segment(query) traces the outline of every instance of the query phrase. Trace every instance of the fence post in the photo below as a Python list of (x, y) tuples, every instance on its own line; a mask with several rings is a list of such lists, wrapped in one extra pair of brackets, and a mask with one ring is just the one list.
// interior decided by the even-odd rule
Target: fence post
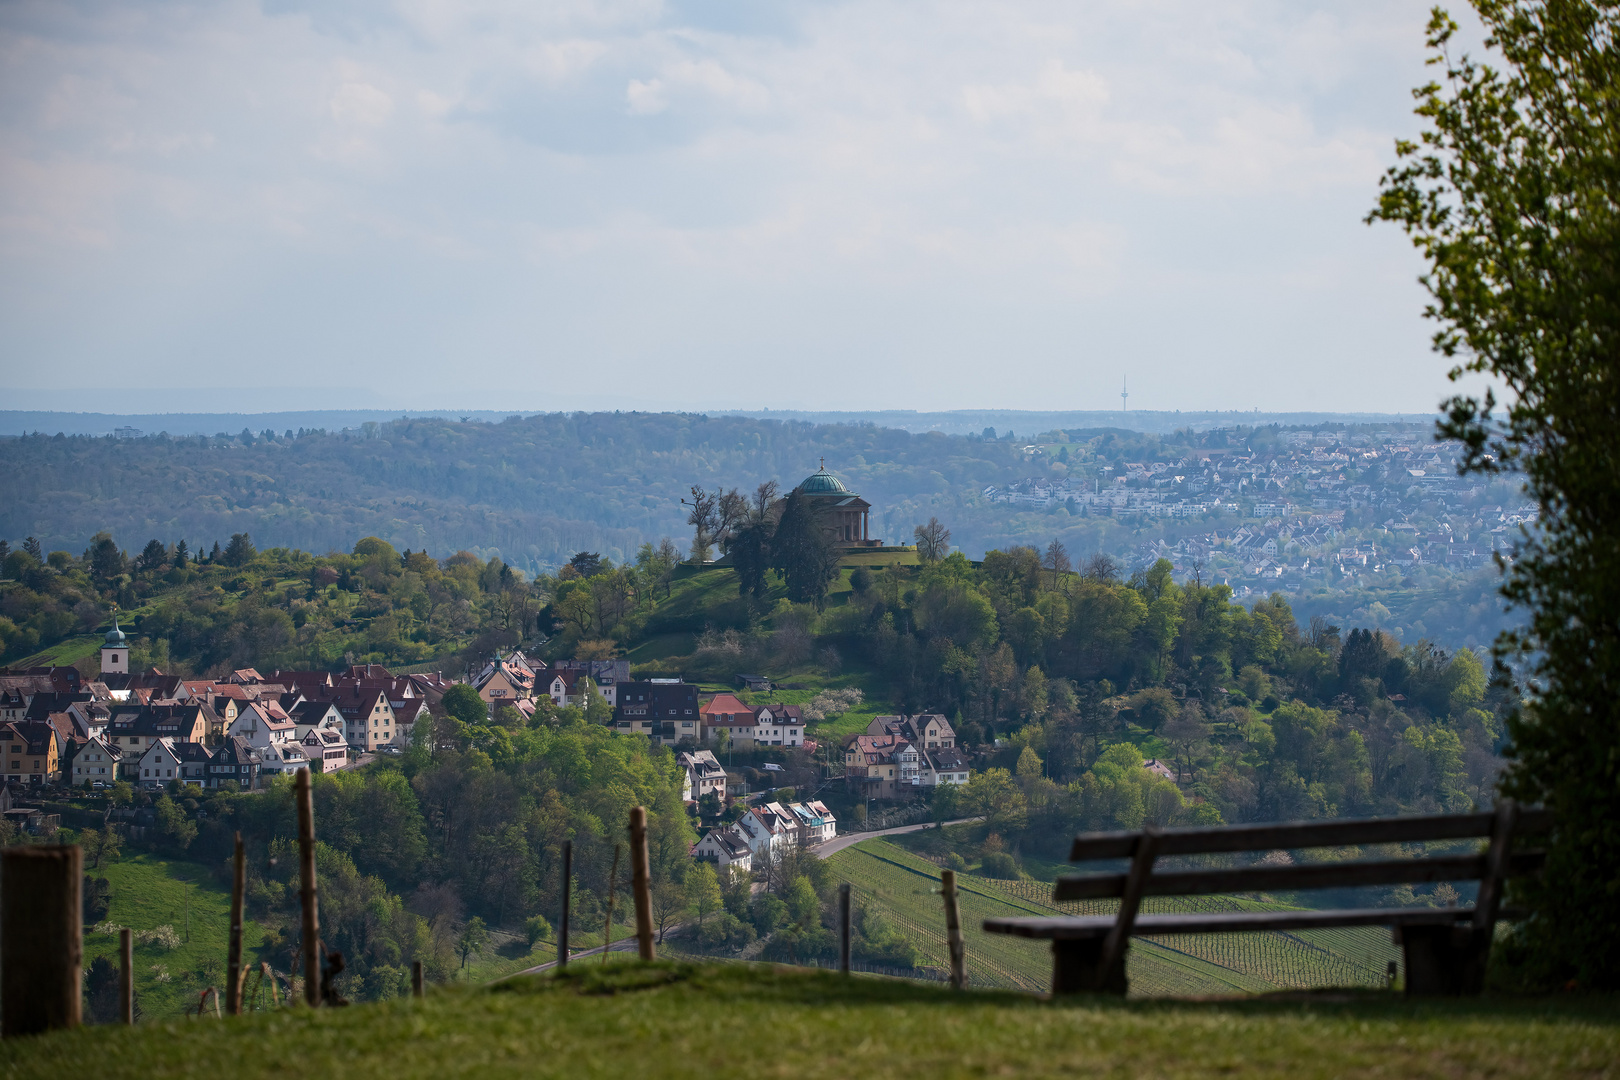
[(424, 997), (424, 988), (423, 969), (421, 960), (415, 960), (412, 964), (411, 981), (413, 998), (420, 999)]
[(610, 874), (606, 910), (606, 921), (604, 933), (604, 944), (602, 952), (602, 964), (605, 965), (612, 945), (612, 925), (614, 901), (617, 884), (617, 875), (622, 847), (615, 843), (613, 862)]
[(557, 963), (559, 968), (566, 968), (569, 958), (569, 936), (570, 922), (572, 862), (572, 840), (564, 840), (562, 850), (562, 909), (558, 939), (558, 956)]
[(960, 921), (955, 870), (945, 869), (942, 873), (942, 894), (944, 901), (951, 972), (950, 982), (953, 989), (960, 990), (965, 989), (965, 953)]
[(245, 973), (241, 963), (242, 953), (242, 928), (245, 885), (245, 862), (244, 847), (240, 831), (236, 831), (234, 839), (233, 886), (231, 903), (228, 948), (228, 964), (226, 994), (226, 1012), (232, 1016), (242, 1015), (241, 991)]
[(308, 768), (301, 768), (296, 772), (295, 783), (299, 833), (302, 916), (302, 947), (305, 999), (309, 1006), (316, 1007), (320, 1000), (319, 927), (318, 923), (314, 821), (311, 780)]
[(119, 982), (120, 1004), (120, 1022), (126, 1025), (134, 1025), (133, 931), (123, 927), (120, 931), (120, 963)]
[(851, 885), (846, 882), (839, 885), (840, 933), (840, 972), (845, 975), (850, 974), (851, 950)]
[(640, 960), (652, 962), (656, 958), (651, 910), (646, 815), (645, 808), (638, 806), (631, 809), (629, 827), (638, 940)]
[(29, 845), (7, 849), (0, 856), (0, 1029), (6, 1038), (79, 1025), (82, 1017), (82, 849), (76, 845)]

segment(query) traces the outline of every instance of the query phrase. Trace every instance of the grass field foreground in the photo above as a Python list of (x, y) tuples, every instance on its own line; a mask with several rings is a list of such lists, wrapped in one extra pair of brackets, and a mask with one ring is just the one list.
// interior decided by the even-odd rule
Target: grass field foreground
[(408, 1000), (314, 1012), (299, 1008), (238, 1019), (174, 1021), (129, 1029), (89, 1028), (0, 1043), (0, 1070), (15, 1080), (54, 1080), (62, 1076), (207, 1078), (286, 1075), (405, 1078), (423, 1076), (732, 1076), (1041, 1075), (1326, 1077), (1380, 1075), (1411, 1077), (1613, 1076), (1620, 1056), (1620, 1009), (1608, 999), (1411, 1003), (1387, 994), (1344, 995), (1321, 999), (1147, 1002), (1084, 999), (1054, 1003), (1004, 991), (953, 992), (906, 982), (754, 965), (621, 964), (577, 967), (566, 977), (524, 977), (487, 989), (437, 989), (422, 1003)]

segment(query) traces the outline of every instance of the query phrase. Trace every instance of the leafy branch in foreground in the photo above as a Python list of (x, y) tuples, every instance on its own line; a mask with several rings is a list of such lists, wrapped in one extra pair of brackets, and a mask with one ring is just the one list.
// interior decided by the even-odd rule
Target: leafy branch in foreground
[(1501, 588), (1508, 601), (1529, 611), (1529, 624), (1495, 643), (1499, 675), (1516, 666), (1528, 677), (1529, 701), (1510, 721), (1514, 759), (1503, 790), (1523, 800), (1546, 802), (1558, 814), (1558, 835), (1543, 879), (1524, 891), (1536, 914), (1520, 931), (1524, 976), (1536, 982), (1620, 986), (1620, 928), (1611, 917), (1620, 898), (1620, 625), (1620, 389), (1620, 107), (1620, 8), (1611, 0), (1473, 0), (1502, 71), (1448, 51), (1458, 26), (1439, 8), (1429, 23), (1428, 44), (1447, 77), (1415, 91), (1428, 128), (1418, 143), (1398, 142), (1401, 162), (1387, 173), (1378, 206), (1368, 218), (1401, 224), (1431, 265), (1423, 280), (1432, 298), (1425, 315), (1439, 323), (1435, 349), (1456, 362), (1451, 379), (1485, 374), (1507, 391), (1505, 407), (1492, 392), (1450, 398), (1438, 434), (1465, 442), (1464, 471), (1520, 473), (1542, 508), (1539, 526), (1523, 536)]

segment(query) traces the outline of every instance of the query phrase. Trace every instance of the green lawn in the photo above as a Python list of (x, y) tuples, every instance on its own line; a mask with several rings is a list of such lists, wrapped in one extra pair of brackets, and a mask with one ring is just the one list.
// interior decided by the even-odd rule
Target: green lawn
[(1301, 1078), (1379, 1075), (1410, 1077), (1611, 1077), (1620, 1058), (1620, 1010), (1613, 999), (1488, 1000), (1414, 1003), (1383, 993), (1286, 1000), (1143, 1002), (1085, 999), (1052, 1003), (1012, 992), (948, 990), (905, 982), (765, 966), (620, 963), (573, 967), (567, 977), (527, 977), (489, 988), (436, 989), (422, 1002), (407, 1000), (322, 1011), (295, 1009), (226, 1020), (174, 1021), (135, 1029), (90, 1028), (0, 1043), (0, 1070), (15, 1080), (57, 1080), (68, 1076), (239, 1078), (285, 1075), (400, 1078), (460, 1076), (697, 1077), (752, 1075), (801, 1078), (966, 1075), (1243, 1076)]
[[(108, 921), (138, 931), (171, 926), (182, 942), (176, 949), (153, 944), (135, 946), (136, 998), (144, 1020), (182, 1015), (187, 1006), (195, 1007), (200, 991), (211, 985), (223, 987), (229, 928), (229, 890), (218, 887), (204, 865), (139, 854), (89, 872), (91, 876), (106, 876), (113, 892)], [(87, 933), (84, 940), (86, 970), (98, 955), (118, 963), (119, 935)], [(262, 929), (250, 921), (244, 921), (244, 951), (250, 963), (262, 939)]]

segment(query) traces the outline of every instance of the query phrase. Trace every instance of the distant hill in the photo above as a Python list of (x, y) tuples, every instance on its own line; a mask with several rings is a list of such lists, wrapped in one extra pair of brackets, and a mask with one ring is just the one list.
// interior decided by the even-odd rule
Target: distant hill
[[(1336, 413), (1331, 412), (954, 410), (930, 412), (907, 410), (844, 411), (763, 410), (711, 410), (705, 415), (840, 425), (872, 425), (915, 433), (934, 431), (946, 434), (979, 435), (987, 428), (1026, 439), (1051, 430), (1114, 428), (1137, 432), (1166, 434), (1181, 430), (1205, 431), (1236, 426), (1407, 423), (1427, 424), (1434, 418), (1428, 414)], [(134, 413), (0, 410), (0, 437), (32, 433), (103, 436), (125, 428), (147, 435), (207, 435), (317, 428), (332, 431), (407, 418), (469, 419), (495, 423), (515, 415), (534, 415), (530, 410), (398, 409), (356, 409), (218, 413), (196, 412)]]

